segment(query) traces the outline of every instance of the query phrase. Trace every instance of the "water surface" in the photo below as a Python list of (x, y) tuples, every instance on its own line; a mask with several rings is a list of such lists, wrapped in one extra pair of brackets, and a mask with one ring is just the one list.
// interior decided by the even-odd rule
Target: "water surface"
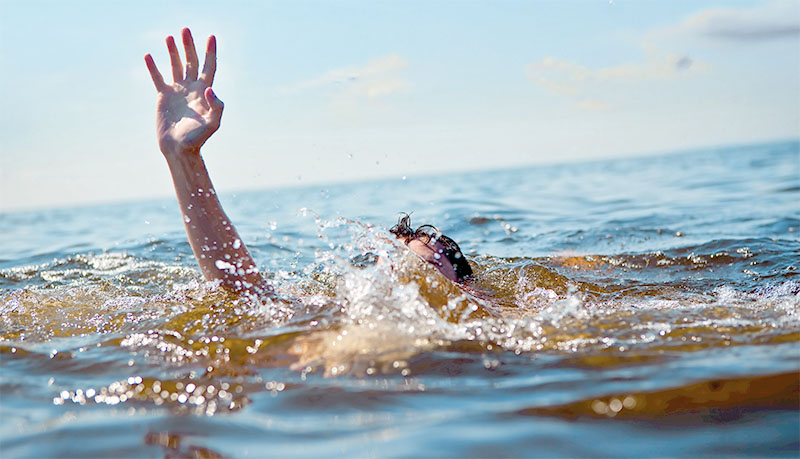
[[(549, 456), (797, 456), (799, 450), (798, 389), (800, 366), (800, 143), (793, 141), (704, 150), (656, 157), (370, 182), (221, 195), (223, 204), (281, 298), (257, 303), (236, 297), (201, 279), (174, 200), (0, 214), (0, 439), (3, 456), (51, 457), (100, 456)], [(412, 212), (415, 224), (432, 223), (460, 243), (477, 275), (458, 287), (385, 237), (401, 211)], [(361, 264), (364, 253), (378, 254), (378, 263)]]

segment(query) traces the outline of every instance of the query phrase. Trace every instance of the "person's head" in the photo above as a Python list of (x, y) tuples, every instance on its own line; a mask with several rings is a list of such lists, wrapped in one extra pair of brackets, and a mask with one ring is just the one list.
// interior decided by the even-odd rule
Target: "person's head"
[(410, 224), (410, 215), (402, 214), (397, 223), (389, 231), (419, 256), (436, 267), (447, 278), (454, 281), (460, 281), (473, 273), (471, 267), (455, 241), (444, 235), (432, 225), (422, 225), (413, 230)]

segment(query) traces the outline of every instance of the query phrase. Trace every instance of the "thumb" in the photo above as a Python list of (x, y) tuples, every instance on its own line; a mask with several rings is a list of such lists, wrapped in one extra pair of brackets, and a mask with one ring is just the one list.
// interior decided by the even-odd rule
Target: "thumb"
[(219, 112), (220, 114), (224, 107), (223, 103), (216, 95), (211, 87), (207, 87), (204, 93), (205, 98), (210, 107), (212, 112)]

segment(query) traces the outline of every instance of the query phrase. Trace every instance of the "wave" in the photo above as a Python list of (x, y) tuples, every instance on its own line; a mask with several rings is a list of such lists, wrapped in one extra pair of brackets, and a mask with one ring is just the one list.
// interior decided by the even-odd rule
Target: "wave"
[[(279, 297), (254, 301), (233, 296), (212, 283), (201, 282), (197, 270), (122, 253), (76, 255), (44, 264), (0, 271), (5, 285), (29, 285), (5, 291), (0, 298), (0, 337), (7, 356), (11, 349), (49, 356), (55, 347), (60, 359), (78, 359), (89, 346), (98, 345), (137, 355), (174, 369), (192, 368), (211, 379), (247, 373), (256, 367), (280, 365), (302, 373), (320, 371), (329, 376), (397, 373), (405, 375), (427, 370), (414, 364), (419, 357), (450, 348), (469, 353), (506, 352), (517, 354), (580, 352), (600, 366), (665, 352), (682, 352), (739, 345), (779, 343), (799, 340), (800, 284), (786, 268), (794, 253), (791, 243), (761, 239), (720, 240), (659, 253), (505, 258), (488, 256), (470, 257), (477, 275), (462, 286), (452, 283), (407, 251), (376, 235), (372, 227), (341, 222), (324, 223), (336, 231), (343, 230), (352, 237), (328, 250), (317, 250), (315, 262), (297, 271), (274, 271), (269, 275)], [(743, 273), (744, 283), (731, 282), (733, 271), (766, 267), (781, 271), (769, 281)], [(729, 270), (718, 282), (686, 276)], [(354, 263), (354, 258), (366, 252), (376, 254), (377, 263)]]

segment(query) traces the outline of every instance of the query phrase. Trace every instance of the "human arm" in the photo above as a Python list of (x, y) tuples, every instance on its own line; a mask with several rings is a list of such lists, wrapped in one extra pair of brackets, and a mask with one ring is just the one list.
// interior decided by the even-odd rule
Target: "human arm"
[(151, 55), (145, 55), (145, 61), (157, 91), (157, 133), (159, 146), (168, 164), (190, 244), (204, 277), (208, 280), (219, 280), (224, 285), (238, 292), (269, 293), (271, 289), (260, 274), (252, 257), (221, 206), (199, 149), (219, 127), (224, 106), (211, 89), (216, 69), (216, 41), (214, 36), (209, 36), (203, 70), (198, 73), (199, 63), (190, 30), (185, 28), (181, 34), (186, 56), (185, 72), (173, 37), (166, 37), (174, 83), (170, 85), (166, 84)]

